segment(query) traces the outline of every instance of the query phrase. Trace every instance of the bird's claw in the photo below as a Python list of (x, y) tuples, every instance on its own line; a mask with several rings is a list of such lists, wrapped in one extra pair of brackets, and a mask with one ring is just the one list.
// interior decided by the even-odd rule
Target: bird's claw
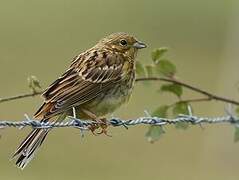
[(95, 132), (99, 127), (99, 126), (95, 124), (92, 124), (88, 127), (89, 129), (92, 133), (92, 134), (96, 136), (99, 135), (97, 132)]
[(109, 135), (107, 131), (107, 130), (102, 128), (100, 132), (97, 132), (98, 135), (103, 134), (104, 134), (109, 137), (112, 137), (112, 135)]
[[(107, 127), (108, 127), (107, 123), (107, 119), (106, 118), (102, 118), (98, 120), (96, 120), (96, 124), (93, 124), (89, 126), (89, 130), (93, 133), (93, 135), (97, 136), (96, 135), (104, 134), (109, 137), (113, 137), (107, 133)], [(100, 132), (95, 132), (97, 128), (101, 128)]]

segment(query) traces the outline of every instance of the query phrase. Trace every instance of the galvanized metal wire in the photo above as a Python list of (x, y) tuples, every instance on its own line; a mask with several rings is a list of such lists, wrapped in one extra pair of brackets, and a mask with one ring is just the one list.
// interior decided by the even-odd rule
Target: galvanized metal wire
[[(141, 117), (134, 119), (124, 120), (117, 118), (112, 118), (108, 119), (107, 124), (107, 125), (115, 127), (124, 126), (122, 127), (128, 128), (129, 126), (144, 125), (148, 125), (163, 126), (175, 124), (182, 122), (192, 124), (190, 125), (205, 124), (214, 124), (218, 123), (231, 124), (238, 126), (239, 124), (239, 118), (235, 116), (229, 115), (218, 117), (200, 117), (192, 115), (179, 114), (176, 118), (169, 119), (171, 118), (149, 117)], [(99, 125), (104, 122), (98, 122), (90, 120), (81, 120), (74, 117), (68, 117), (66, 121), (60, 122), (41, 122), (37, 120), (31, 119), (30, 118), (26, 116), (26, 119), (21, 121), (10, 121), (6, 120), (4, 121), (0, 121), (0, 128), (5, 128), (12, 127), (16, 128), (31, 127), (34, 129), (38, 129), (61, 128), (77, 128), (83, 130), (89, 130), (90, 125)]]

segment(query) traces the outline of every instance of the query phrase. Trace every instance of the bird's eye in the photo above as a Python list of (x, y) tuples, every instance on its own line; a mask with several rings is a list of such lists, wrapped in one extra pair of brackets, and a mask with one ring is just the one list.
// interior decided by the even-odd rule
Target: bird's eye
[(121, 41), (120, 39), (120, 43), (122, 46), (126, 46), (127, 45), (127, 41), (123, 39)]

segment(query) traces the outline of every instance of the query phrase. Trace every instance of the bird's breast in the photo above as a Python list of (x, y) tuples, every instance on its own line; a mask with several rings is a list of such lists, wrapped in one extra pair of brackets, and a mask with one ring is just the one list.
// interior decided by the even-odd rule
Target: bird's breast
[(90, 102), (82, 106), (86, 109), (87, 109), (93, 113), (98, 116), (103, 116), (105, 115), (113, 112), (123, 104), (127, 102), (128, 102), (129, 99), (132, 93), (135, 77), (134, 73), (130, 75), (132, 76), (126, 78), (119, 82), (118, 82), (111, 88), (104, 92), (103, 92)]

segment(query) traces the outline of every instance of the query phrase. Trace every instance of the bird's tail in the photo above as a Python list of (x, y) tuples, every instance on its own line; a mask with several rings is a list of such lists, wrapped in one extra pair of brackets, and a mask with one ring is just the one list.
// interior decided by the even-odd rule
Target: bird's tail
[(42, 144), (45, 138), (49, 131), (49, 129), (34, 129), (36, 130), (32, 130), (30, 134), (26, 137), (16, 150), (14, 154), (13, 153), (13, 158), (17, 158), (16, 164), (19, 168), (24, 169), (25, 166), (31, 161), (34, 156), (36, 152)]

